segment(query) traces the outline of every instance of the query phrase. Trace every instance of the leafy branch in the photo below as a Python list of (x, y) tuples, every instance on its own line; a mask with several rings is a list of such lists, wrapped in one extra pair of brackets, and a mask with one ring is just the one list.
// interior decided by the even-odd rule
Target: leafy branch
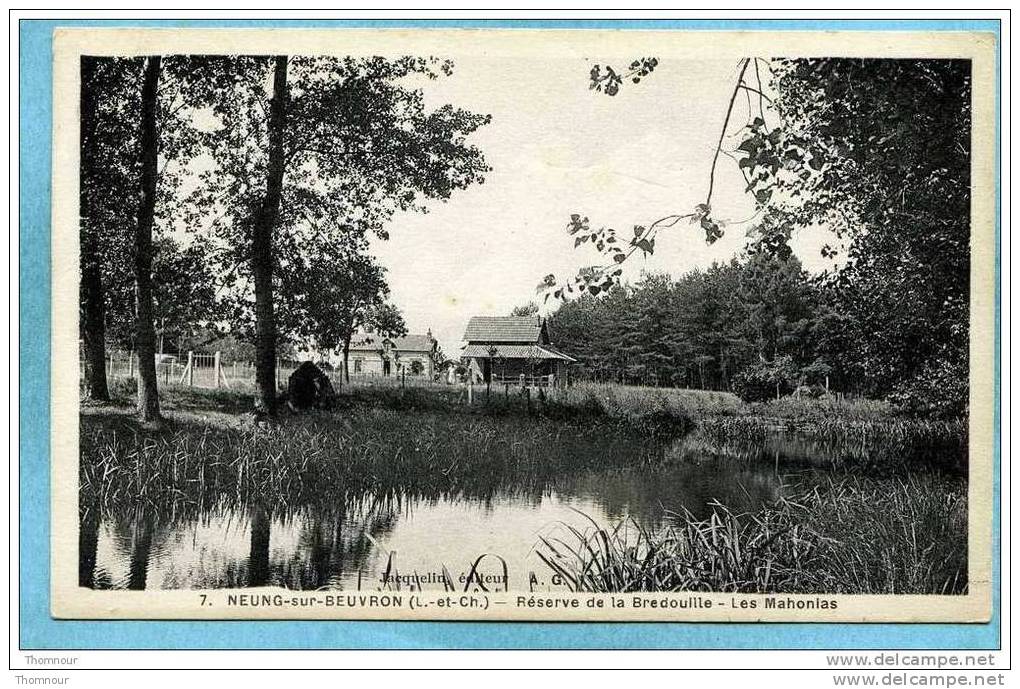
[(737, 95), (743, 83), (744, 73), (745, 75), (750, 60), (745, 57), (742, 62), (736, 85), (731, 96), (721, 130), (710, 171), (708, 191), (706, 197), (705, 205), (711, 208), (711, 199), (714, 187), (715, 171), (733, 110)]
[(657, 58), (639, 58), (631, 63), (627, 70), (618, 71), (607, 65), (603, 68), (595, 64), (590, 71), (590, 89), (604, 93), (609, 96), (616, 96), (620, 87), (625, 80), (629, 80), (636, 85), (642, 78), (650, 74), (658, 64)]
[(591, 243), (601, 253), (609, 257), (610, 261), (605, 264), (584, 268), (567, 285), (559, 286), (553, 274), (547, 275), (535, 290), (539, 293), (545, 292), (545, 301), (551, 296), (562, 299), (571, 294), (587, 292), (594, 296), (609, 289), (617, 283), (622, 272), (621, 265), (638, 252), (645, 256), (654, 253), (656, 235), (660, 229), (673, 227), (682, 220), (694, 222), (703, 221), (708, 208), (700, 204), (692, 213), (671, 215), (660, 218), (647, 227), (639, 225), (633, 226), (633, 236), (628, 240), (622, 239), (614, 228), (607, 227), (591, 230), (589, 218), (573, 213), (567, 227), (568, 233), (575, 237), (575, 248), (585, 243)]
[[(567, 225), (568, 233), (575, 238), (575, 249), (588, 242), (609, 259), (605, 264), (582, 268), (572, 280), (561, 286), (554, 275), (547, 275), (538, 286), (537, 292), (563, 300), (574, 293), (600, 294), (618, 283), (623, 271), (622, 267), (636, 252), (646, 256), (654, 253), (656, 235), (660, 229), (672, 227), (684, 219), (698, 225), (704, 230), (706, 243), (712, 244), (723, 236), (726, 223), (712, 218), (712, 201), (718, 164), (721, 154), (735, 161), (747, 184), (745, 191), (753, 195), (758, 215), (771, 199), (776, 172), (791, 162), (813, 161), (798, 150), (780, 150), (783, 138), (780, 128), (768, 130), (765, 121), (765, 101), (772, 105), (772, 99), (764, 93), (758, 58), (742, 58), (738, 64), (739, 71), (730, 96), (711, 164), (705, 201), (697, 205), (692, 212), (666, 215), (647, 225), (634, 225), (632, 238), (623, 241), (613, 228), (603, 227), (593, 231), (588, 218), (574, 213)], [(658, 65), (657, 58), (641, 58), (631, 63), (629, 70), (616, 70), (609, 66), (594, 65), (590, 74), (590, 88), (614, 97), (625, 79), (637, 83)], [(748, 95), (748, 121), (743, 128), (747, 133), (735, 151), (726, 150), (724, 146), (737, 99), (742, 90)], [(758, 109), (756, 114), (750, 102), (750, 94), (758, 95)], [(755, 80), (753, 84), (746, 81), (749, 68), (753, 63)]]

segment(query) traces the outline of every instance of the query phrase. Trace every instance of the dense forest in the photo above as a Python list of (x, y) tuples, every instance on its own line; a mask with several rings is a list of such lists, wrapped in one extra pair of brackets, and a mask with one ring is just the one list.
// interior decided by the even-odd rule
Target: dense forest
[[(587, 294), (563, 304), (548, 320), (555, 345), (580, 360), (571, 371), (575, 377), (600, 382), (732, 391), (749, 400), (762, 400), (795, 392), (816, 396), (829, 392), (891, 399), (905, 408), (956, 414), (966, 405), (966, 382), (929, 393), (909, 371), (901, 371), (899, 377), (887, 377), (875, 362), (865, 341), (872, 336), (851, 314), (854, 309), (831, 275), (810, 276), (795, 255), (781, 257), (753, 251), (727, 263), (715, 263), (706, 270), (694, 270), (676, 278), (664, 273), (644, 273), (636, 283), (617, 285), (598, 297)], [(514, 313), (530, 311), (524, 306)]]
[(550, 327), (557, 346), (579, 358), (578, 373), (592, 380), (730, 391), (747, 383), (749, 375), (762, 369), (774, 369), (771, 393), (789, 393), (797, 384), (824, 386), (827, 375), (834, 389), (848, 389), (859, 384), (830, 346), (837, 319), (824, 303), (822, 290), (805, 274), (795, 256), (784, 261), (759, 254), (747, 260), (714, 265), (707, 270), (695, 270), (675, 280), (666, 274), (645, 274), (634, 285), (616, 286), (601, 298), (586, 295), (563, 305), (550, 319)]

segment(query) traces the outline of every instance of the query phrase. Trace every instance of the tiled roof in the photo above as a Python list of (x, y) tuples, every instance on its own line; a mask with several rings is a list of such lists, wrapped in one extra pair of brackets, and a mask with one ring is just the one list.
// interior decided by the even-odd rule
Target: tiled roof
[(470, 318), (464, 337), (468, 342), (538, 342), (541, 330), (541, 321), (537, 316), (531, 317), (499, 317), (478, 316)]
[(467, 344), (462, 353), (462, 357), (475, 358), (488, 358), (525, 359), (534, 359), (538, 360), (557, 359), (572, 362), (576, 360), (547, 346), (508, 344), (502, 344), (490, 345), (495, 351), (490, 353), (490, 346), (479, 344)]
[[(402, 352), (421, 352), (428, 353), (433, 351), (434, 341), (429, 335), (411, 334), (404, 337), (389, 338), (393, 345), (394, 350)], [(351, 343), (350, 351), (376, 351), (380, 350), (385, 339), (377, 335), (363, 335)]]

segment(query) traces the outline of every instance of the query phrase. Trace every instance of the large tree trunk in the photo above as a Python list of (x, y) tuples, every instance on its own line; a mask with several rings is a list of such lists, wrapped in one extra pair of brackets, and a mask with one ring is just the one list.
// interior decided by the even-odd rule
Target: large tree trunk
[[(105, 301), (95, 220), (90, 218), (94, 204), (83, 181), (80, 185), (80, 264), (81, 272), (80, 295), (81, 332), (84, 351), (84, 398), (97, 401), (109, 401), (109, 395), (105, 365)], [(81, 128), (81, 165), (84, 175), (95, 174), (94, 148), (98, 145), (96, 115), (96, 58), (82, 57), (81, 62), (81, 112), (80, 116)]]
[(137, 400), (139, 418), (143, 423), (156, 424), (160, 421), (160, 413), (155, 362), (155, 335), (153, 321), (152, 272), (153, 255), (152, 240), (158, 167), (158, 148), (156, 114), (161, 61), (160, 56), (151, 56), (145, 59), (141, 104), (142, 114), (140, 137), (141, 179), (141, 195), (135, 236), (136, 322), (136, 339), (139, 367), (138, 396)]
[(81, 281), (80, 296), (82, 303), (81, 315), (83, 320), (81, 328), (84, 352), (84, 395), (86, 399), (97, 401), (109, 401), (109, 393), (106, 374), (105, 325), (105, 308), (101, 269), (93, 249), (86, 249), (88, 242), (83, 235), (81, 262)]
[(276, 413), (276, 334), (272, 280), (272, 234), (278, 220), (285, 163), (284, 158), (284, 134), (286, 123), (287, 75), (288, 57), (276, 56), (275, 61), (273, 88), (268, 127), (269, 144), (266, 191), (254, 223), (252, 249), (252, 269), (254, 280), (256, 307), (256, 380), (258, 391), (256, 407), (271, 416)]

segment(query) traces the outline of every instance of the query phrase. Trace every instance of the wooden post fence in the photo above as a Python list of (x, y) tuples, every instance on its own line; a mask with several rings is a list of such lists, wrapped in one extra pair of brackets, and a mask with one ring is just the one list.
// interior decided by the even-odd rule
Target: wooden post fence
[(186, 366), (182, 373), (179, 384), (184, 384), (185, 380), (186, 380), (189, 387), (193, 387), (194, 381), (194, 355), (193, 351), (188, 351), (188, 357)]

